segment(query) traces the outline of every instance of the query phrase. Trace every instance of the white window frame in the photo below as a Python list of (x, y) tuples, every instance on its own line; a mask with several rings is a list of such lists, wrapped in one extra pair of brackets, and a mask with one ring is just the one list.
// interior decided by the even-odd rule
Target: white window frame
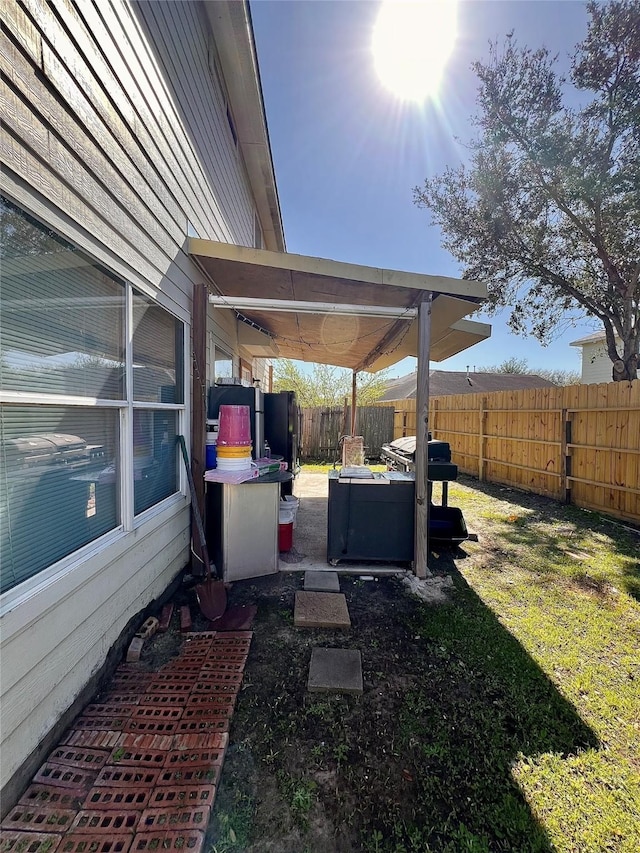
[(224, 358), (219, 360), (229, 360), (231, 363), (231, 376), (230, 378), (237, 377), (238, 373), (236, 369), (239, 365), (239, 357), (231, 352), (222, 344), (216, 343), (215, 336), (213, 340), (212, 365), (213, 369), (212, 374), (211, 384), (215, 384), (217, 378), (216, 371), (216, 365), (218, 358), (218, 354), (222, 355)]
[[(0, 616), (58, 580), (74, 571), (125, 536), (176, 505), (184, 505), (188, 483), (179, 449), (176, 445), (177, 491), (135, 516), (134, 509), (133, 430), (133, 411), (140, 408), (147, 411), (168, 410), (177, 412), (177, 434), (183, 434), (190, 454), (189, 405), (190, 324), (138, 285), (126, 279), (97, 259), (83, 247), (79, 247), (89, 260), (104, 268), (125, 288), (125, 349), (126, 399), (117, 400), (70, 395), (0, 390), (0, 403), (88, 408), (114, 408), (119, 410), (119, 477), (120, 523), (111, 530), (84, 545), (0, 595)], [(133, 289), (140, 292), (181, 323), (183, 332), (182, 341), (183, 402), (176, 404), (133, 401)], [(18, 200), (16, 206), (45, 226), (56, 230), (25, 208)], [(61, 234), (62, 238), (75, 245), (74, 241)]]

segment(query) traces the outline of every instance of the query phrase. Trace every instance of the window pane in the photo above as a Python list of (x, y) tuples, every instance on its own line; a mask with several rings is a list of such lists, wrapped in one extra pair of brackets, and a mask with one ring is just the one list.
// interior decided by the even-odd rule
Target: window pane
[(0, 362), (0, 378), (3, 389), (9, 390), (84, 396), (106, 399), (125, 399), (124, 342), (125, 290), (122, 284), (61, 238), (0, 196), (1, 233), (0, 237), (2, 316), (2, 346)]
[(135, 409), (133, 414), (134, 440), (134, 512), (138, 514), (178, 491), (177, 453), (176, 442), (178, 412), (172, 411), (152, 411)]
[(23, 406), (1, 405), (0, 410), (0, 529), (1, 591), (7, 590), (117, 526), (119, 501), (118, 411), (113, 409), (82, 409), (74, 407)]
[(183, 324), (168, 312), (146, 297), (134, 290), (133, 295), (133, 377), (134, 400), (143, 402), (184, 403), (183, 390)]
[(228, 354), (216, 347), (215, 350), (215, 367), (214, 371), (215, 381), (219, 378), (229, 378), (233, 376), (233, 359)]

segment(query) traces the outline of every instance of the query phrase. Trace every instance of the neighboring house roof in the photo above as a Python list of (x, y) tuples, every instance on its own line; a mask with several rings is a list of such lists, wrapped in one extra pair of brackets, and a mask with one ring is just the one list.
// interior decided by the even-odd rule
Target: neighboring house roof
[[(570, 346), (581, 346), (593, 343), (606, 342), (606, 336), (604, 331), (598, 331), (569, 343)], [(616, 341), (620, 340), (616, 334)]]
[(386, 384), (386, 389), (383, 395), (379, 399), (379, 401), (389, 401), (403, 399), (415, 398), (417, 391), (417, 373), (414, 373), (394, 379), (389, 380)]
[[(509, 374), (472, 372), (474, 373), (433, 370), (430, 373), (429, 393), (431, 397), (457, 394), (514, 390), (545, 387), (555, 387), (554, 383), (535, 374)], [(417, 372), (389, 381), (385, 393), (379, 398), (380, 402), (415, 398), (417, 389)]]
[(596, 332), (581, 338), (569, 343), (570, 346), (580, 346), (591, 343), (594, 343), (605, 340), (605, 332)]

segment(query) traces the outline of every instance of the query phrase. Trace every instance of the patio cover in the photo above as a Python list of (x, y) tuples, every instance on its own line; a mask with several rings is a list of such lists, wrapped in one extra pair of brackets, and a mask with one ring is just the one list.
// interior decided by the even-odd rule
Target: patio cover
[(447, 358), (490, 336), (490, 325), (461, 319), (477, 308), (487, 294), (485, 284), (451, 278), (377, 268), (299, 255), (255, 249), (191, 237), (188, 252), (196, 258), (215, 288), (214, 303), (235, 309), (273, 338), (277, 356), (374, 372), (389, 366), (408, 356), (418, 356), (417, 308), (432, 292), (430, 359), (436, 361)]
[(490, 335), (490, 326), (461, 319), (476, 309), (488, 293), (482, 283), (363, 266), (310, 257), (242, 247), (194, 238), (189, 239), (189, 253), (198, 260), (216, 292), (208, 297), (214, 304), (236, 310), (274, 340), (279, 356), (346, 367), (355, 371), (375, 372), (413, 354), (418, 360), (418, 382), (416, 400), (415, 515), (414, 571), (420, 579), (428, 575), (428, 465), (427, 460), (429, 359), (443, 359)]

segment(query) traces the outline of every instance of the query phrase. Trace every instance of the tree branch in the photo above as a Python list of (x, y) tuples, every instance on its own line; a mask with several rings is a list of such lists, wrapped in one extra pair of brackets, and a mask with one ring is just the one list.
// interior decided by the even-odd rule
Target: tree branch
[(504, 110), (498, 110), (502, 120), (512, 135), (514, 140), (525, 154), (529, 163), (532, 167), (547, 195), (554, 201), (557, 206), (578, 229), (589, 242), (594, 246), (613, 285), (623, 294), (625, 288), (625, 283), (597, 234), (593, 234), (555, 190), (553, 185), (548, 182), (532, 151), (528, 142), (524, 136), (518, 132), (509, 114), (505, 114)]

